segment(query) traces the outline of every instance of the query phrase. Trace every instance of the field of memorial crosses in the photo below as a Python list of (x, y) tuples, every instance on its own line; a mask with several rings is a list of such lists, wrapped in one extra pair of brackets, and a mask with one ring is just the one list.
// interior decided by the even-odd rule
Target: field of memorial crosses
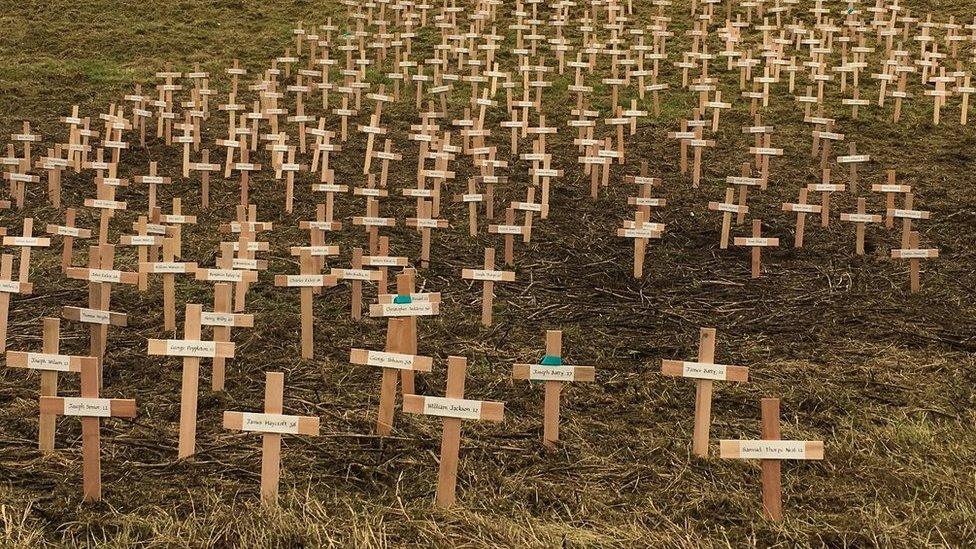
[(4, 5), (0, 87), (0, 343), (0, 547), (202, 547), (439, 546), (448, 547), (963, 546), (976, 540), (976, 418), (974, 198), (976, 6), (942, 0), (303, 0), (143, 3), (59, 0)]

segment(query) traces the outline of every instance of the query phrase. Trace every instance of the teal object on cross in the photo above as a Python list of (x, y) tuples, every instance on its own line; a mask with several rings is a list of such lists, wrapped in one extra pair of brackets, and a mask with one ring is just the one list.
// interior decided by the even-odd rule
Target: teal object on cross
[(393, 304), (408, 304), (412, 303), (412, 297), (408, 295), (396, 295), (393, 300)]
[(541, 365), (554, 366), (561, 366), (562, 362), (561, 357), (557, 356), (549, 355), (545, 355), (542, 359), (540, 363)]

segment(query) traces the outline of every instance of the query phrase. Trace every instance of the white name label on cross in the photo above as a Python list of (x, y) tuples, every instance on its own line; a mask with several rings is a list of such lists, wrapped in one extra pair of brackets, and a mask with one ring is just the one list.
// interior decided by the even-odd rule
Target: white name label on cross
[(64, 415), (69, 416), (100, 417), (111, 417), (111, 399), (94, 398), (64, 397)]
[(460, 418), (465, 419), (480, 419), (482, 402), (478, 401), (463, 399), (457, 399), (427, 396), (425, 398), (423, 412), (426, 415)]
[(242, 423), (241, 430), (246, 431), (289, 434), (299, 434), (299, 417), (279, 414), (253, 413), (242, 413)]

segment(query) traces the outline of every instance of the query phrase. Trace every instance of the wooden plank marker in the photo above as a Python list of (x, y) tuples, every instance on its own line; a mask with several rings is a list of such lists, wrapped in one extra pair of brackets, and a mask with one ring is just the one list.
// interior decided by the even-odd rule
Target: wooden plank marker
[(100, 422), (102, 418), (113, 417), (133, 418), (136, 414), (136, 401), (132, 399), (113, 399), (99, 398), (99, 373), (96, 365), (90, 361), (81, 364), (81, 386), (80, 397), (66, 397), (44, 396), (40, 398), (40, 414), (49, 414), (81, 417), (82, 427), (83, 479), (83, 496), (85, 501), (101, 501)]
[(266, 372), (266, 380), (264, 413), (253, 413), (230, 411), (225, 411), (223, 415), (223, 427), (227, 429), (262, 433), (261, 499), (263, 504), (272, 505), (276, 503), (279, 488), (281, 453), (281, 434), (294, 434), (310, 436), (318, 436), (320, 429), (319, 417), (283, 415), (283, 396), (284, 374), (280, 372)]
[(573, 366), (564, 364), (562, 360), (562, 330), (547, 330), (546, 335), (546, 348), (545, 355), (539, 364), (514, 364), (512, 376), (515, 380), (544, 381), (544, 416), (543, 443), (549, 447), (554, 447), (559, 438), (560, 394), (565, 383), (578, 382), (593, 382), (595, 378), (595, 369), (590, 366)]
[(456, 500), (456, 489), (462, 419), (497, 421), (502, 421), (504, 416), (504, 402), (468, 400), (464, 398), (465, 374), (468, 359), (451, 355), (448, 360), (447, 384), (445, 397), (433, 397), (404, 393), (403, 402), (404, 413), (439, 416), (443, 418), (443, 428), (436, 497), (436, 506), (444, 508), (452, 506)]
[(824, 441), (811, 441), (781, 440), (780, 431), (780, 402), (778, 398), (762, 398), (762, 440), (720, 440), (720, 457), (724, 459), (757, 459), (761, 460), (762, 478), (762, 495), (764, 515), (767, 519), (778, 521), (782, 519), (781, 461), (787, 459), (812, 460), (824, 460)]
[(662, 360), (662, 374), (668, 376), (690, 378), (695, 380), (696, 390), (694, 431), (692, 452), (699, 457), (708, 457), (708, 452), (712, 397), (714, 380), (725, 381), (744, 382), (748, 381), (748, 367), (714, 364), (716, 332), (715, 328), (701, 328), (698, 358), (697, 362), (688, 362), (676, 360)]
[(869, 214), (866, 213), (866, 198), (858, 198), (857, 203), (857, 213), (841, 213), (840, 217), (841, 221), (855, 223), (856, 225), (856, 255), (864, 255), (864, 249), (866, 226), (867, 223), (879, 223), (882, 219), (881, 215)]

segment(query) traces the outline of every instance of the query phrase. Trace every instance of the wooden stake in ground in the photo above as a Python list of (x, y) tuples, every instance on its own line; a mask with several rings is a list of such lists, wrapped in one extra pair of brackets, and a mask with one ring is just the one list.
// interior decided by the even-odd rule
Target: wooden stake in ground
[(304, 249), (300, 255), (300, 275), (275, 275), (275, 286), (282, 287), (301, 287), (301, 358), (310, 359), (314, 356), (313, 310), (313, 289), (334, 286), (339, 282), (334, 274), (327, 275), (316, 272), (315, 266), (310, 251)]
[(779, 238), (767, 238), (761, 236), (761, 220), (755, 219), (752, 224), (752, 237), (736, 237), (733, 245), (740, 246), (752, 247), (751, 270), (751, 276), (753, 279), (761, 277), (761, 267), (760, 263), (761, 255), (761, 251), (763, 247), (779, 247)]
[(445, 398), (405, 394), (403, 400), (403, 409), (405, 413), (439, 416), (444, 418), (436, 499), (436, 506), (444, 508), (452, 506), (456, 500), (456, 489), (462, 419), (502, 421), (504, 414), (504, 402), (464, 400), (465, 371), (467, 366), (467, 358), (452, 356), (448, 360), (447, 385)]
[(560, 398), (561, 391), (565, 383), (574, 382), (593, 382), (595, 378), (595, 368), (588, 366), (573, 366), (564, 364), (562, 360), (562, 330), (547, 330), (546, 335), (546, 353), (539, 364), (515, 364), (513, 368), (513, 379), (545, 382), (543, 443), (547, 446), (553, 447), (559, 438)]
[(764, 516), (768, 519), (777, 521), (782, 520), (781, 465), (783, 459), (820, 460), (824, 459), (824, 445), (822, 441), (810, 441), (780, 440), (780, 403), (778, 398), (762, 398), (762, 440), (720, 440), (720, 457), (724, 459), (761, 459), (762, 477), (762, 493)]
[(113, 399), (99, 398), (99, 378), (97, 365), (89, 361), (81, 366), (81, 386), (80, 397), (64, 397), (44, 396), (40, 398), (40, 413), (81, 417), (82, 427), (83, 479), (84, 501), (101, 501), (100, 421), (103, 417), (122, 417), (131, 418), (136, 416), (136, 402), (132, 399)]
[(495, 282), (513, 282), (515, 279), (515, 271), (501, 271), (495, 270), (495, 252), (494, 248), (486, 248), (484, 256), (484, 265), (482, 269), (462, 269), (462, 278), (469, 280), (483, 281), (482, 312), (482, 324), (489, 327), (492, 323), (493, 294)]
[(391, 432), (394, 422), (397, 385), (400, 370), (431, 372), (433, 360), (431, 357), (391, 352), (385, 352), (353, 348), (350, 352), (350, 362), (354, 364), (381, 367), (383, 372), (381, 386), (376, 430), (379, 436), (388, 436)]
[[(7, 367), (23, 368), (40, 371), (40, 397), (52, 397), (57, 395), (58, 379), (58, 372), (81, 372), (83, 365), (89, 368), (97, 368), (97, 361), (96, 357), (60, 355), (60, 320), (56, 318), (43, 318), (43, 347), (41, 353), (13, 351), (6, 351)], [(41, 412), (39, 430), (39, 448), (42, 453), (48, 454), (54, 451), (55, 415)]]
[(842, 222), (851, 222), (856, 224), (856, 255), (864, 255), (864, 250), (866, 223), (876, 223), (881, 222), (882, 218), (880, 215), (870, 214), (866, 213), (866, 198), (858, 198), (857, 205), (857, 213), (841, 213), (840, 218)]
[(697, 362), (690, 362), (674, 360), (662, 360), (662, 374), (674, 377), (693, 378), (696, 386), (695, 417), (692, 452), (699, 457), (707, 457), (708, 453), (713, 385), (714, 380), (742, 382), (748, 381), (748, 368), (744, 367), (714, 364), (716, 332), (715, 328), (701, 328), (698, 358)]
[(896, 172), (892, 168), (886, 171), (887, 180), (885, 184), (872, 184), (872, 191), (877, 192), (883, 192), (885, 195), (885, 206), (886, 210), (885, 225), (889, 229), (894, 227), (894, 218), (892, 214), (895, 208), (895, 195), (901, 193), (912, 193), (912, 187), (908, 185), (902, 185), (896, 184)]
[(935, 258), (939, 257), (939, 250), (934, 248), (924, 249), (919, 249), (919, 233), (912, 231), (909, 237), (909, 242), (907, 247), (900, 249), (891, 249), (891, 257), (894, 259), (909, 259), (909, 265), (911, 290), (912, 294), (918, 292), (920, 288), (920, 260)]
[(236, 344), (229, 342), (201, 341), (201, 306), (197, 304), (187, 304), (184, 327), (184, 340), (168, 340), (148, 339), (148, 356), (177, 356), (183, 358), (180, 423), (178, 457), (182, 459), (192, 456), (195, 452), (198, 389), (200, 364), (201, 358), (214, 358), (220, 356), (226, 358), (233, 358)]
[(319, 417), (283, 415), (283, 396), (284, 374), (280, 372), (266, 372), (265, 404), (264, 413), (253, 413), (230, 411), (225, 411), (223, 417), (223, 427), (227, 429), (262, 433), (261, 502), (270, 505), (276, 504), (279, 485), (281, 453), (281, 434), (294, 434), (312, 436), (318, 436), (320, 428)]

